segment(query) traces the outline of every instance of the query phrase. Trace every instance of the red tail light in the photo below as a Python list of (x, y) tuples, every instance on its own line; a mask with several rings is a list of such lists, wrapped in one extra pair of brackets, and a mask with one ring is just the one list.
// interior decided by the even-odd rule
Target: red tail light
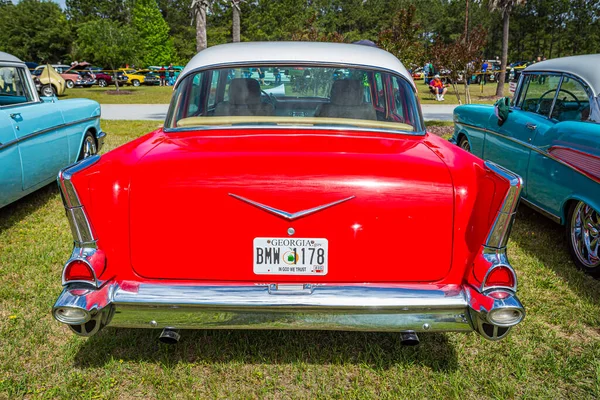
[(102, 275), (106, 266), (106, 256), (102, 250), (90, 249), (85, 250), (79, 249), (75, 249), (81, 252), (77, 254), (73, 254), (72, 258), (66, 263), (63, 272), (63, 278), (62, 283), (65, 285), (74, 282), (85, 282), (98, 287), (101, 282), (98, 281), (98, 277)]
[(503, 265), (498, 265), (490, 270), (485, 278), (482, 286), (484, 290), (494, 287), (499, 287), (510, 288), (514, 289), (516, 285), (516, 281), (514, 271), (510, 267)]
[(83, 260), (75, 260), (69, 261), (65, 267), (63, 278), (63, 282), (66, 283), (76, 281), (80, 281), (89, 282), (95, 285), (96, 281), (96, 278), (93, 270), (89, 263)]

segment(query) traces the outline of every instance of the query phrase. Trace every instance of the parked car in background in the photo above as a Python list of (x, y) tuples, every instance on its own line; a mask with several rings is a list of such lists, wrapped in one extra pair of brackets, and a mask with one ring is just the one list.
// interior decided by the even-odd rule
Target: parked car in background
[(157, 71), (155, 71), (148, 69), (144, 69), (146, 70), (138, 70), (136, 73), (144, 76), (144, 80), (143, 84), (148, 86), (152, 86), (159, 85), (160, 83), (160, 79)]
[(517, 62), (512, 63), (507, 67), (508, 73), (508, 77), (509, 81), (514, 80), (518, 80), (522, 71), (528, 66), (532, 64), (531, 62), (523, 61), (519, 61)]
[(44, 97), (57, 96), (62, 96), (66, 90), (67, 85), (62, 76), (51, 66), (47, 65), (47, 68), (41, 69), (36, 69), (31, 72), (36, 87), (39, 94)]
[[(75, 86), (86, 87), (91, 86), (95, 84), (95, 79), (91, 76), (82, 76), (79, 71), (60, 69), (64, 72), (57, 71), (64, 80), (67, 88), (70, 89), (74, 88)], [(38, 67), (31, 73), (36, 76), (40, 76), (44, 75), (44, 70), (46, 67), (46, 65), (42, 65)]]
[(423, 80), (424, 78), (424, 72), (423, 67), (418, 67), (414, 69), (411, 74), (414, 80)]
[[(99, 87), (106, 87), (115, 84), (115, 80), (112, 71), (99, 71), (95, 70), (97, 71), (93, 71), (96, 77), (96, 81)], [(125, 85), (127, 82), (127, 78), (121, 70), (116, 73), (119, 85)]]
[[(210, 47), (196, 55), (179, 76), (164, 127), (104, 155), (89, 158), (60, 172), (59, 183), (76, 245), (62, 273), (63, 290), (53, 308), (53, 316), (77, 334), (90, 337), (106, 326), (163, 329), (162, 340), (178, 341), (177, 329), (323, 329), (401, 332), (402, 343), (418, 343), (416, 332), (474, 331), (491, 340), (503, 339), (526, 313), (516, 295), (517, 278), (506, 257), (506, 246), (521, 187), (520, 177), (493, 163), (485, 162), (425, 130), (413, 79), (398, 59), (379, 48), (351, 44), (294, 42), (243, 42)], [(243, 72), (284, 65), (292, 76), (315, 76), (306, 92), (263, 92), (258, 81)], [(181, 251), (182, 239), (192, 237), (195, 244), (194, 255)], [(338, 70), (348, 71), (341, 80), (333, 77)]]
[(526, 68), (522, 73), (509, 111), (502, 115), (500, 106), (470, 105), (457, 107), (454, 112), (455, 128), (453, 141), (466, 150), (480, 157), (491, 160), (520, 175), (524, 178), (523, 202), (556, 222), (565, 226), (570, 251), (576, 265), (593, 276), (600, 277), (600, 76), (597, 67), (600, 63), (600, 54), (555, 59), (536, 63)]
[(133, 69), (122, 68), (118, 71), (122, 71), (125, 78), (126, 77), (127, 78), (125, 83), (132, 86), (137, 87), (145, 83), (145, 75), (137, 73), (137, 71)]
[[(31, 75), (24, 62), (9, 54), (0, 52), (0, 82), (2, 86), (0, 97), (0, 208), (54, 181), (59, 170), (76, 161), (95, 155), (102, 145), (105, 135), (99, 124), (100, 106), (97, 102), (86, 99), (58, 100), (54, 97), (39, 97)], [(50, 66), (52, 73), (58, 75)]]

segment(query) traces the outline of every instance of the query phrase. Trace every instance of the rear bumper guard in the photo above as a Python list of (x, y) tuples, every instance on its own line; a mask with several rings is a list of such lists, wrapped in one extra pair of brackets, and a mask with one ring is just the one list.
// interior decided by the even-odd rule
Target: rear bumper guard
[(142, 284), (131, 282), (108, 282), (97, 289), (79, 285), (66, 286), (53, 307), (53, 316), (59, 321), (69, 325), (74, 332), (83, 336), (91, 336), (107, 325), (129, 328), (222, 329), (300, 329), (366, 331), (402, 331), (411, 330), (419, 332), (476, 331), (491, 340), (501, 339), (507, 334), (511, 326), (519, 323), (522, 319), (509, 326), (499, 326), (491, 322), (489, 317), (493, 310), (509, 307), (524, 315), (523, 307), (513, 292), (506, 292), (501, 301), (468, 287), (456, 286), (428, 289), (419, 289), (362, 285), (351, 286), (323, 285), (255, 285), (239, 286), (229, 285), (217, 286)]

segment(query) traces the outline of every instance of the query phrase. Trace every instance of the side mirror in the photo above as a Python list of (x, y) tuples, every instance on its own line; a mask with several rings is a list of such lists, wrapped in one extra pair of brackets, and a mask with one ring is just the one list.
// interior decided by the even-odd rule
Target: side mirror
[(496, 102), (494, 106), (495, 114), (498, 119), (498, 126), (502, 126), (504, 122), (508, 119), (508, 116), (510, 112), (510, 105), (511, 99), (508, 97), (503, 97)]

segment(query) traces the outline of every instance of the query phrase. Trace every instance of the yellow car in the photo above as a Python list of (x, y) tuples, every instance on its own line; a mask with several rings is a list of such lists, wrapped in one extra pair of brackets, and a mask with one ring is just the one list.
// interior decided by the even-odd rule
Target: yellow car
[(125, 83), (129, 85), (134, 85), (132, 86), (138, 87), (145, 82), (145, 76), (137, 73), (137, 71), (133, 69), (125, 68), (120, 68), (119, 71), (123, 71), (124, 76), (127, 77), (127, 81)]
[(42, 96), (47, 97), (55, 95), (59, 96), (63, 95), (67, 87), (65, 79), (49, 64), (43, 68), (30, 71), (36, 85), (37, 90)]

